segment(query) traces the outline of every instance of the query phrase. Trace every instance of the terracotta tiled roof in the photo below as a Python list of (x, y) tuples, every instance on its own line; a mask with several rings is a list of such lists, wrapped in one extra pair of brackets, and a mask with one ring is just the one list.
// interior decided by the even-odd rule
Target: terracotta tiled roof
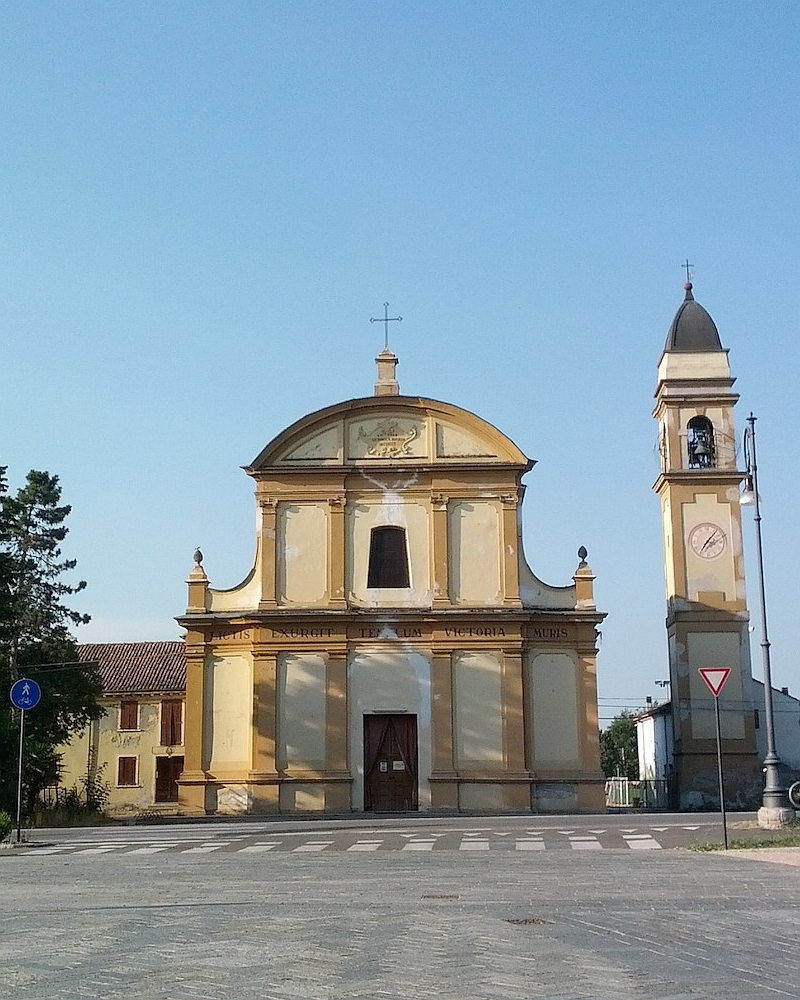
[(78, 644), (78, 654), (81, 661), (98, 661), (103, 681), (104, 695), (186, 691), (185, 647), (183, 641), (164, 641), (159, 642), (104, 643)]

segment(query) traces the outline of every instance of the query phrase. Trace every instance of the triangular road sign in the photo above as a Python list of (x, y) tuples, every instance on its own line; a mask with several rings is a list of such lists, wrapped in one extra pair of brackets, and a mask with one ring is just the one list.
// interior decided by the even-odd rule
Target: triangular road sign
[(699, 668), (699, 672), (714, 697), (718, 697), (731, 672), (731, 668), (725, 667), (707, 668)]

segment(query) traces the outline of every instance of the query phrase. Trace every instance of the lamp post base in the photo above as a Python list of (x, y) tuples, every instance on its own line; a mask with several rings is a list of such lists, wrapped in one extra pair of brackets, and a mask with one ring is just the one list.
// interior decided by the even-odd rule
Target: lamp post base
[(783, 828), (792, 822), (796, 816), (795, 811), (788, 806), (762, 806), (758, 811), (758, 824), (760, 828), (768, 830), (778, 830)]

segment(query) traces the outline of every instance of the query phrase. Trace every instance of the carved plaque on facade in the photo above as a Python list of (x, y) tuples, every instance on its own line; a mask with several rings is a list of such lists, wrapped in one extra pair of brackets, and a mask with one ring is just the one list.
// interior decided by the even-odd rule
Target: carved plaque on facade
[(411, 443), (417, 436), (417, 430), (413, 427), (408, 430), (402, 430), (396, 420), (386, 419), (367, 435), (363, 426), (359, 430), (359, 440), (366, 442), (366, 455), (376, 458), (395, 458), (411, 454)]
[(386, 417), (375, 421), (367, 422), (352, 426), (350, 430), (350, 452), (352, 458), (389, 459), (399, 459), (411, 457), (423, 457), (426, 453), (424, 426), (421, 422), (403, 420), (392, 417)]

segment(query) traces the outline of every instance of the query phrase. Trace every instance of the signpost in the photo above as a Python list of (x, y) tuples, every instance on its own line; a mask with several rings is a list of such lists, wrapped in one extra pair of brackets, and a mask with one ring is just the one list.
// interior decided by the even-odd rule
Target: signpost
[(22, 789), (23, 753), (25, 718), (25, 712), (37, 706), (41, 697), (41, 689), (37, 682), (28, 678), (21, 678), (12, 685), (10, 692), (10, 698), (12, 705), (20, 711), (20, 727), (17, 802), (17, 827), (16, 840), (18, 844), (21, 839), (21, 811)]
[(720, 799), (722, 819), (724, 849), (728, 850), (728, 844), (722, 763), (719, 700), (720, 693), (731, 672), (731, 668), (723, 667), (708, 667), (699, 669), (700, 675), (714, 697), (716, 733), (718, 772)]

